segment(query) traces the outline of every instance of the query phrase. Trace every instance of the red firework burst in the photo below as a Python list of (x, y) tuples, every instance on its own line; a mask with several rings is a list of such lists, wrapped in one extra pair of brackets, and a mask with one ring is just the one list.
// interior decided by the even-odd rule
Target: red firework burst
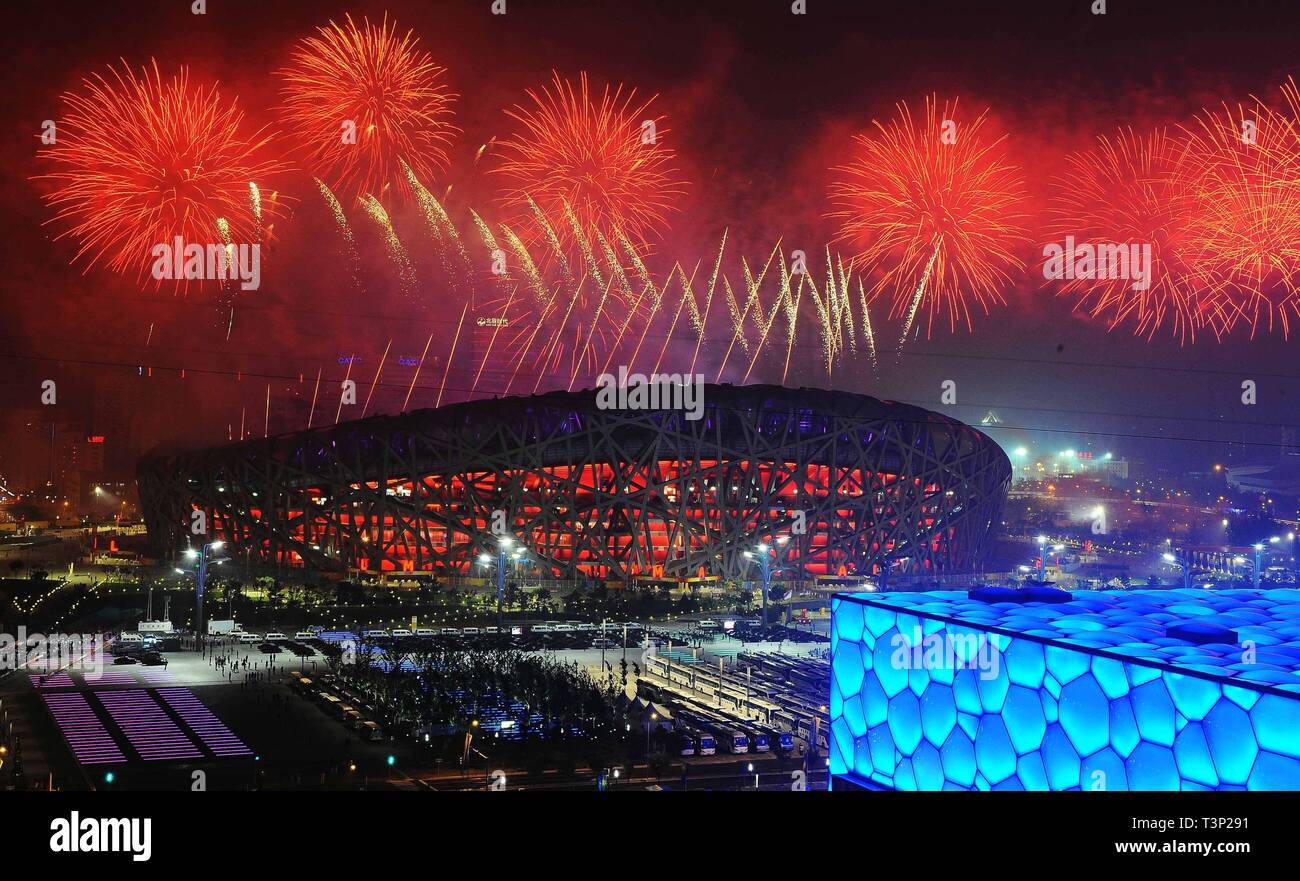
[[(1256, 99), (1248, 104), (1203, 111), (1185, 132), (1186, 143), (1182, 160), (1194, 211), (1189, 238), (1189, 257), (1221, 303), (1229, 327), (1239, 320), (1249, 324), (1251, 336), (1276, 329), (1289, 337), (1290, 321), (1300, 309), (1297, 287), (1300, 282), (1300, 135), (1294, 122)], [(1295, 84), (1290, 82), (1284, 92), (1296, 106)]]
[[(606, 86), (598, 99), (592, 97), (586, 73), (581, 73), (577, 87), (554, 73), (551, 87), (527, 92), (534, 105), (506, 111), (523, 129), (497, 144), (502, 162), (493, 170), (509, 183), (501, 201), (518, 217), (532, 219), (534, 202), (555, 233), (561, 248), (569, 249), (578, 235), (567, 215), (571, 209), (583, 238), (595, 248), (597, 232), (617, 251), (620, 232), (632, 245), (641, 246), (661, 233), (667, 216), (686, 188), (673, 167), (674, 152), (661, 142), (667, 132), (662, 118), (650, 115), (654, 97), (636, 104), (635, 90)], [(532, 232), (529, 240), (539, 239), (541, 232)]]
[(374, 26), (366, 18), (359, 28), (348, 15), (344, 26), (331, 22), (314, 36), (303, 39), (293, 51), (290, 64), (278, 72), (285, 82), (280, 114), (301, 150), (307, 167), (337, 191), (353, 198), (368, 194), (379, 196), (394, 182), (404, 195), (410, 194), (400, 163), (405, 161), (422, 181), (428, 179), (447, 166), (447, 149), (459, 129), (450, 123), (454, 96), (441, 81), (446, 69), (434, 64), (430, 55), (418, 48), (418, 40), (410, 30), (399, 38), (395, 22)]
[(875, 275), (870, 297), (889, 296), (891, 318), (905, 318), (904, 339), (921, 309), (928, 313), (927, 334), (931, 333), (935, 319), (946, 315), (952, 331), (960, 321), (971, 327), (971, 300), (987, 313), (991, 305), (1006, 303), (1001, 289), (1010, 283), (1010, 271), (1024, 266), (1015, 253), (1027, 240), (1020, 211), (1024, 193), (1018, 170), (1005, 159), (1004, 138), (989, 139), (982, 131), (987, 113), (962, 126), (955, 122), (957, 101), (939, 108), (935, 96), (927, 97), (924, 123), (917, 126), (905, 102), (898, 104), (898, 117), (886, 123), (873, 120), (874, 130), (854, 136), (855, 153), (849, 164), (833, 169), (841, 175), (830, 187), (831, 217), (841, 222), (836, 240), (850, 246), (854, 265)]
[(83, 91), (63, 95), (65, 114), (56, 126), (57, 141), (40, 152), (57, 170), (39, 177), (56, 185), (44, 198), (56, 211), (54, 221), (71, 224), (59, 237), (74, 236), (81, 244), (74, 259), (87, 258), (86, 270), (101, 262), (117, 273), (135, 268), (141, 277), (153, 261), (151, 251), (157, 243), (170, 243), (179, 235), (186, 243), (213, 244), (252, 242), (261, 237), (264, 216), (278, 212), (275, 199), (261, 200), (256, 181), (284, 169), (283, 164), (257, 158), (267, 141), (260, 131), (247, 136), (241, 134), (243, 115), (234, 102), (224, 102), (215, 87), (192, 87), (185, 69), (165, 82), (154, 61), (137, 77), (124, 62), (122, 71), (111, 67), (109, 77), (96, 74), (83, 80)]
[(1052, 234), (1095, 249), (1106, 248), (1128, 261), (1132, 246), (1151, 248), (1146, 284), (1131, 278), (1072, 278), (1063, 284), (1060, 293), (1076, 297), (1076, 309), (1107, 321), (1109, 331), (1130, 323), (1134, 334), (1151, 339), (1166, 323), (1180, 342), (1195, 341), (1197, 329), (1207, 328), (1217, 336), (1226, 328), (1223, 305), (1188, 263), (1193, 212), (1181, 164), (1182, 144), (1161, 130), (1141, 138), (1129, 130), (1120, 130), (1114, 138), (1099, 137), (1096, 149), (1067, 157), (1068, 170), (1058, 183), (1058, 198), (1050, 210)]

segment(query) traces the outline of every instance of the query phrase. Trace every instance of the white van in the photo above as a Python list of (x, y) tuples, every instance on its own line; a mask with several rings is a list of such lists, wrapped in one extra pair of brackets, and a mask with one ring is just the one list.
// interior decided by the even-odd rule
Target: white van
[(576, 628), (570, 624), (556, 624), (552, 629), (553, 632), (562, 633), (574, 632)]
[(316, 638), (316, 633), (310, 630), (300, 630), (295, 633), (294, 640), (304, 640)]
[(409, 637), (413, 635), (411, 630), (407, 629), (395, 629), (391, 631), (391, 636), (395, 638), (400, 638)]
[(530, 630), (533, 633), (544, 634), (553, 632), (555, 628), (551, 625), (547, 624), (539, 624), (531, 627)]
[(476, 627), (467, 627), (462, 630), (462, 635), (471, 636), (471, 635), (476, 636), (480, 634), (480, 629)]
[(282, 640), (287, 639), (286, 635), (281, 632), (272, 631), (267, 633), (265, 638), (268, 640)]
[(414, 634), (418, 637), (431, 637), (436, 635), (436, 630), (432, 628), (417, 628)]
[(456, 636), (460, 635), (461, 631), (457, 628), (444, 628), (440, 631), (443, 636)]
[(262, 641), (262, 637), (256, 633), (244, 632), (240, 632), (234, 635), (236, 635), (240, 643), (258, 643)]
[(361, 724), (360, 729), (363, 737), (369, 741), (380, 741), (384, 739), (384, 732), (381, 726), (373, 720), (367, 720)]
[(119, 635), (117, 641), (126, 644), (139, 644), (143, 642), (143, 636), (137, 632), (124, 632)]
[(390, 635), (389, 631), (382, 629), (374, 629), (366, 632), (366, 638), (372, 639), (379, 638), (388, 638)]

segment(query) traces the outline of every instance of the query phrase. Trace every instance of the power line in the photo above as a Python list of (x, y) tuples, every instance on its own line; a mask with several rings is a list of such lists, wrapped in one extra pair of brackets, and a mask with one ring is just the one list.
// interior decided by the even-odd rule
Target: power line
[[(1050, 427), (1003, 423), (998, 427), (1003, 430), (1019, 430), (1075, 436), (1104, 437), (1196, 443), (1231, 444), (1268, 448), (1287, 449), (1292, 445), (1263, 441), (1228, 441), (1221, 438), (1193, 437), (1183, 435), (1141, 434), (1128, 432), (1054, 428)], [(1206, 421), (1225, 426), (1276, 428), (1300, 428), (1289, 424), (1241, 422), (1200, 419), (1193, 417), (1165, 417), (1146, 414), (1121, 414), (1098, 411), (1063, 410), (1056, 411), (1002, 404), (971, 403), (959, 405), (976, 409), (1014, 409), (1116, 418), (1163, 419), (1169, 421)], [(206, 368), (164, 366), (153, 369), (191, 372), (196, 374), (281, 381), (299, 382), (299, 376)], [(0, 357), (88, 366), (139, 369), (140, 364), (34, 356), (0, 351)], [(475, 389), (446, 385), (416, 385), (420, 391), (474, 393)], [(947, 424), (947, 420), (960, 421), (939, 413), (940, 419), (928, 420), (894, 420), (914, 424)], [(897, 402), (925, 408), (949, 406), (941, 402), (929, 401), (901, 400)], [(386, 381), (371, 384), (360, 378), (356, 383), (403, 389), (411, 384)], [(495, 394), (490, 398), (485, 397), (474, 400), (501, 399), (501, 395)], [(749, 412), (733, 408), (720, 408), (742, 413)], [(517, 397), (529, 397), (528, 392)], [(330, 377), (329, 382), (341, 381)]]
[[(1102, 362), (919, 350), (911, 348), (904, 353), (906, 357), (965, 360), (1038, 366), (1073, 367), (1095, 370), (1105, 369), (1203, 375), (1259, 377), (1300, 381), (1300, 373), (1288, 373), (1248, 367), (1220, 368), (1162, 365), (1147, 363)], [(377, 321), (401, 322), (406, 324), (452, 326), (457, 322), (449, 317), (422, 317), (418, 315), (376, 315), (368, 313), (274, 305), (238, 305), (236, 311), (286, 312)], [(216, 308), (218, 304), (202, 304), (194, 301), (118, 298), (105, 295), (88, 295), (79, 299), (102, 299), (128, 303), (188, 305), (200, 310)], [(796, 341), (791, 348), (798, 351), (823, 350), (822, 342), (808, 343)], [(649, 332), (644, 339), (660, 342), (670, 339), (667, 333)], [(693, 337), (688, 333), (672, 335), (684, 343), (692, 341)], [(776, 348), (785, 348), (783, 343)]]

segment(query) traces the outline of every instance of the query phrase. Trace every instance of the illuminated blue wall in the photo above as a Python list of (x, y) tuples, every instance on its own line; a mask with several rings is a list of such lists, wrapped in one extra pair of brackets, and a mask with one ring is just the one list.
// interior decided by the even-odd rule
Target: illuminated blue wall
[[(1300, 789), (1300, 591), (1145, 591), (1088, 593), (1069, 603), (984, 603), (959, 592), (839, 595), (833, 600), (830, 765), (835, 777), (903, 790), (972, 789), (1145, 789)], [(1189, 620), (1235, 629), (1239, 643), (1199, 645), (1167, 636), (1165, 628)], [(921, 636), (921, 653), (907, 649)], [(984, 654), (970, 651), (983, 639)], [(951, 648), (945, 661), (936, 646)]]

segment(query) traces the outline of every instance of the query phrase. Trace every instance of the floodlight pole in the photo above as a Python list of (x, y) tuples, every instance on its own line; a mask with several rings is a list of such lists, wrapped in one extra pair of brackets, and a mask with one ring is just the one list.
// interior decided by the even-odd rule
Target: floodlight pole
[(503, 603), (505, 579), (505, 568), (507, 552), (505, 545), (498, 545), (497, 574), (497, 600), (498, 622), (498, 633), (500, 633), (503, 623)]

